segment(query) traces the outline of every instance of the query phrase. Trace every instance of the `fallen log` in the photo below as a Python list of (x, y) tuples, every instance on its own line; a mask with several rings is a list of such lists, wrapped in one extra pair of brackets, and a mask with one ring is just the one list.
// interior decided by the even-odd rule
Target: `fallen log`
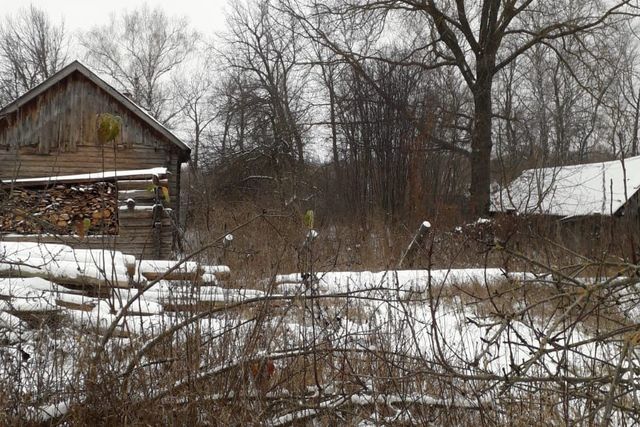
[(186, 262), (182, 264), (175, 270), (170, 273), (166, 273), (180, 261), (170, 260), (141, 260), (138, 264), (138, 276), (141, 275), (148, 280), (154, 280), (162, 278), (166, 280), (186, 280), (199, 281), (204, 271), (194, 262)]

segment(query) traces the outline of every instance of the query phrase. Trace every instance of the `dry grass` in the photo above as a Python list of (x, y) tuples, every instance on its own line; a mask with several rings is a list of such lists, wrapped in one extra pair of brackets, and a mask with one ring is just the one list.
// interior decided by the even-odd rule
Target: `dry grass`
[[(294, 425), (342, 425), (356, 425), (364, 420), (395, 425), (518, 425), (597, 424), (603, 420), (604, 408), (624, 339), (635, 331), (629, 316), (637, 301), (635, 284), (592, 287), (578, 285), (571, 280), (592, 276), (597, 284), (612, 274), (632, 272), (631, 256), (608, 251), (610, 244), (578, 254), (580, 247), (567, 248), (551, 243), (538, 228), (505, 222), (490, 227), (479, 224), (465, 225), (459, 232), (436, 225), (415, 261), (415, 268), (502, 267), (510, 271), (548, 272), (543, 281), (503, 280), (491, 283), (449, 283), (400, 300), (388, 295), (360, 299), (331, 296), (316, 300), (317, 294), (224, 308), (217, 304), (197, 303), (188, 307), (173, 307), (176, 322), (203, 316), (149, 347), (128, 374), (122, 374), (151, 336), (112, 341), (99, 358), (94, 357), (100, 336), (90, 330), (73, 328), (63, 322), (35, 327), (38, 349), (29, 349), (41, 369), (28, 371), (36, 385), (28, 395), (17, 389), (25, 386), (24, 371), (6, 369), (0, 381), (0, 425), (24, 422), (24, 409), (64, 399), (73, 403), (69, 412), (53, 422), (84, 425), (260, 425), (287, 414), (314, 414), (290, 422)], [(214, 247), (203, 255), (205, 262), (229, 264), (233, 274), (226, 287), (273, 290), (269, 279), (279, 273), (346, 270), (383, 270), (395, 267), (414, 231), (412, 226), (375, 221), (335, 224), (316, 218), (319, 237), (309, 252), (304, 246), (305, 229), (300, 209), (266, 210), (266, 215), (253, 220), (264, 209), (251, 202), (219, 203), (206, 212), (209, 217), (193, 217), (187, 247), (194, 249), (239, 226), (231, 248)], [(581, 336), (597, 338), (597, 345), (607, 349), (607, 358), (587, 360), (580, 370), (553, 371), (548, 361), (535, 363), (530, 376), (546, 376), (550, 379), (528, 380), (521, 360), (512, 360), (504, 372), (494, 373), (482, 364), (472, 366), (469, 356), (483, 348), (524, 347), (509, 343), (522, 328), (538, 332), (561, 319), (561, 331), (579, 330)], [(447, 337), (438, 342), (442, 353), (417, 354), (402, 346), (422, 338), (407, 326), (424, 327), (426, 320), (414, 314), (422, 308), (455, 312), (477, 323), (498, 324), (479, 342), (449, 352)], [(532, 340), (529, 357), (542, 349), (554, 357), (581, 351), (566, 347), (549, 350), (541, 334)], [(632, 408), (632, 383), (624, 380), (614, 404)], [(600, 379), (575, 385), (553, 377), (560, 374), (578, 377), (598, 374)], [(371, 313), (387, 303), (396, 308), (384, 322)], [(619, 409), (618, 416), (636, 416), (635, 409)], [(344, 402), (323, 409), (323, 404), (342, 397)], [(503, 334), (492, 336), (501, 324), (507, 325)], [(427, 396), (434, 401), (416, 401), (414, 396)], [(402, 402), (389, 401), (389, 396), (403, 396)], [(344, 324), (354, 325), (346, 334)], [(51, 363), (55, 357), (66, 363)], [(61, 367), (71, 367), (70, 375)]]

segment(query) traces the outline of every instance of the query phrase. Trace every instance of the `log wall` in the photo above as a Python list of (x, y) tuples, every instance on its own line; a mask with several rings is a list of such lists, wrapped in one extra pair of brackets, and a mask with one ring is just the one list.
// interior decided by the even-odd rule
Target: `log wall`
[[(155, 167), (166, 167), (169, 173), (168, 178), (170, 201), (164, 205), (171, 209), (177, 220), (179, 213), (179, 195), (180, 149), (169, 141), (109, 94), (81, 74), (76, 72), (59, 82), (12, 113), (0, 119), (0, 179), (25, 178), (67, 175), (105, 171), (143, 169)], [(140, 223), (134, 227), (124, 225), (128, 232), (118, 238), (118, 247), (124, 252), (140, 256), (149, 245), (145, 236), (150, 232), (150, 224)], [(120, 117), (122, 124), (120, 134), (114, 142), (101, 143), (97, 135), (98, 115), (107, 113)], [(161, 257), (169, 257), (173, 240), (172, 233), (163, 227)]]

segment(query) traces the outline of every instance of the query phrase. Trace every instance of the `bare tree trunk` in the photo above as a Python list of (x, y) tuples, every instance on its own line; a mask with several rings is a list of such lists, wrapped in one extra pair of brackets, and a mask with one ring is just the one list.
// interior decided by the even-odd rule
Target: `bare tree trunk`
[(331, 137), (332, 145), (332, 151), (335, 174), (336, 180), (340, 183), (340, 173), (339, 156), (337, 138), (336, 110), (336, 105), (335, 89), (332, 81), (328, 80), (327, 84), (329, 92), (330, 114)]
[(631, 155), (634, 156), (638, 155), (638, 132), (640, 117), (640, 89), (637, 95), (637, 98), (635, 108), (634, 121), (632, 139), (632, 151)]
[(200, 138), (200, 132), (199, 125), (196, 125), (195, 135), (194, 142), (193, 164), (194, 171), (198, 169), (199, 154)]
[(492, 76), (490, 71), (491, 67), (484, 63), (488, 59), (480, 58), (478, 66), (477, 80), (474, 90), (474, 127), (471, 144), (471, 182), (470, 186), (471, 200), (471, 216), (485, 215), (489, 212), (490, 202), (491, 157), (492, 145), (492, 135), (491, 131), (492, 123)]

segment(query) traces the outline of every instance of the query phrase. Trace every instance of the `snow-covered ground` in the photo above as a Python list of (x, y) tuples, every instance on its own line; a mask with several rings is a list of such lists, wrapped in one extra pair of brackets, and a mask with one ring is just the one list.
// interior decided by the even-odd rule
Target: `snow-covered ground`
[[(342, 380), (324, 373), (320, 384), (306, 384), (316, 397), (316, 408), (285, 412), (270, 418), (267, 424), (281, 425), (322, 412), (322, 405), (381, 405), (395, 409), (389, 413), (372, 412), (367, 422), (378, 423), (410, 422), (413, 415), (400, 407), (400, 403), (465, 408), (490, 407), (506, 395), (525, 393), (526, 387), (510, 388), (526, 376), (526, 385), (566, 377), (578, 382), (594, 377), (603, 378), (618, 366), (626, 373), (635, 361), (635, 348), (629, 350), (634, 357), (622, 357), (620, 341), (597, 339), (598, 326), (573, 321), (577, 309), (587, 305), (586, 299), (598, 284), (587, 280), (572, 284), (590, 290), (565, 294), (564, 306), (540, 302), (547, 289), (551, 300), (558, 285), (549, 277), (490, 268), (357, 272), (323, 272), (279, 275), (255, 284), (255, 289), (229, 289), (216, 282), (215, 274), (230, 274), (225, 266), (201, 268), (186, 263), (184, 274), (211, 274), (211, 283), (171, 280), (145, 281), (140, 272), (172, 267), (158, 263), (137, 264), (138, 281), (131, 282), (133, 261), (120, 254), (70, 253), (64, 248), (51, 245), (47, 248), (5, 247), (0, 272), (28, 276), (0, 278), (0, 381), (20, 396), (31, 396), (22, 416), (36, 420), (58, 415), (82, 401), (82, 385), (87, 373), (87, 360), (101, 352), (108, 355), (114, 375), (155, 375), (162, 360), (150, 350), (158, 344), (157, 336), (167, 337), (179, 353), (194, 336), (209, 349), (201, 354), (194, 374), (184, 378), (167, 367), (146, 397), (161, 400), (179, 393), (184, 384), (216, 377), (248, 363), (269, 360), (275, 372), (289, 372), (291, 361), (315, 351), (349, 355), (372, 366), (406, 366), (407, 375), (431, 375), (441, 383), (441, 377), (458, 378), (445, 389), (436, 390), (417, 379), (396, 390), (382, 389), (379, 377), (361, 376), (359, 389), (346, 392)], [(78, 275), (96, 278), (99, 274), (127, 278), (127, 286), (110, 288), (107, 293), (93, 294), (54, 281), (77, 279)], [(639, 316), (633, 286), (626, 286), (618, 293), (619, 308), (627, 317)], [(572, 410), (579, 414), (585, 407), (578, 398)], [(244, 346), (260, 335), (260, 345)], [(609, 282), (608, 286), (620, 286), (624, 278)], [(628, 385), (628, 373), (617, 379)], [(48, 321), (35, 327), (33, 318)], [(523, 300), (509, 297), (511, 293), (524, 296)], [(111, 339), (104, 341), (105, 333), (111, 333)], [(292, 392), (275, 389), (269, 393)], [(122, 313), (129, 300), (135, 301)], [(95, 274), (88, 267), (94, 262)], [(606, 397), (607, 385), (600, 392)]]

